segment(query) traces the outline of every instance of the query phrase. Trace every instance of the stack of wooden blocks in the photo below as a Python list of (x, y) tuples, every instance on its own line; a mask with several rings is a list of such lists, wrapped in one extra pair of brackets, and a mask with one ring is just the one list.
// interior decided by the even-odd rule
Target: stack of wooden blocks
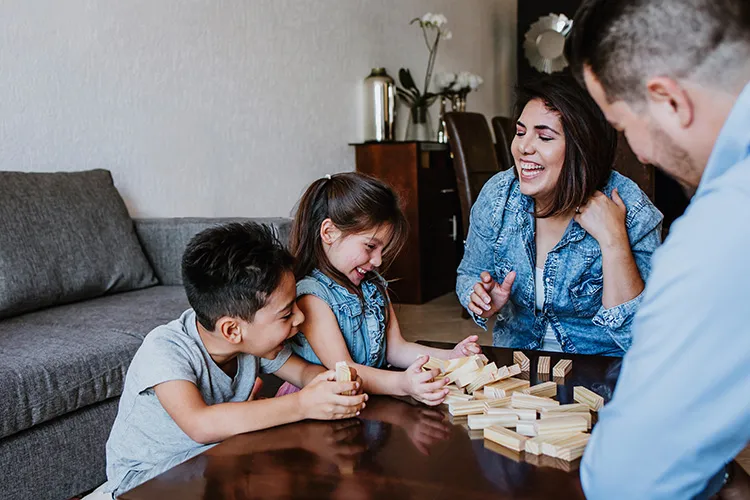
[[(424, 369), (438, 369), (441, 375), (449, 379), (449, 393), (445, 400), (453, 417), (467, 416), (469, 430), (482, 430), (484, 438), (514, 451), (537, 455), (546, 455), (566, 461), (571, 461), (581, 457), (590, 436), (592, 418), (591, 411), (597, 411), (603, 406), (603, 397), (581, 386), (574, 387), (574, 404), (561, 405), (554, 399), (557, 395), (557, 382), (544, 382), (531, 387), (528, 380), (514, 377), (530, 370), (530, 362), (525, 354), (519, 351), (514, 353), (514, 365), (498, 367), (481, 354), (450, 360), (431, 358)], [(555, 378), (568, 376), (572, 368), (572, 360), (562, 359), (551, 369)], [(537, 364), (539, 375), (550, 375), (550, 358), (541, 355)]]

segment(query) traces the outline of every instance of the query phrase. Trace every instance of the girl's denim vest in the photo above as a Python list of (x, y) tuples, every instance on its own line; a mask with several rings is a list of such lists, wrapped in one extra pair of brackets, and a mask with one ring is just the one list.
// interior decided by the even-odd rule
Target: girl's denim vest
[[(373, 282), (366, 280), (361, 283), (361, 288), (364, 298), (364, 305), (356, 294), (352, 293), (316, 268), (312, 273), (297, 283), (297, 297), (309, 294), (316, 296), (329, 305), (337, 320), (341, 332), (353, 361), (358, 364), (379, 368), (383, 368), (386, 363), (385, 312), (387, 305), (386, 299)], [(313, 350), (302, 330), (290, 342), (293, 351), (310, 363), (323, 364)]]
[[(471, 211), (470, 226), (463, 259), (459, 267), (456, 291), (462, 306), (466, 306), (482, 271), (487, 271), (500, 283), (512, 269), (517, 273), (508, 304), (498, 314), (493, 333), (494, 346), (522, 349), (537, 349), (541, 347), (546, 327), (550, 324), (564, 352), (622, 356), (631, 345), (630, 327), (642, 295), (608, 310), (602, 306), (603, 282), (601, 250), (596, 240), (575, 221), (571, 221), (560, 241), (548, 254), (544, 267), (545, 302), (541, 311), (535, 309), (535, 266), (536, 258), (534, 206), (533, 199), (522, 194), (513, 170), (507, 170), (496, 175), (486, 183)], [(634, 182), (614, 171), (602, 192), (611, 198), (612, 189), (617, 189), (627, 208), (626, 226), (634, 258), (643, 280), (647, 280), (650, 273), (652, 252), (660, 245), (662, 215)], [(475, 321), (484, 328), (487, 321), (475, 316)]]

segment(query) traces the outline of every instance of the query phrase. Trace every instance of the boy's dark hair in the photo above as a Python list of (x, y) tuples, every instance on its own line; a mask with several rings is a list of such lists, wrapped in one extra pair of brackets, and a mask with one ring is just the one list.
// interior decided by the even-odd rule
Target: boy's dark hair
[(515, 108), (515, 120), (517, 121), (527, 103), (535, 99), (541, 100), (547, 109), (559, 115), (566, 143), (566, 147), (562, 170), (558, 179), (553, 200), (549, 206), (537, 210), (536, 216), (542, 218), (568, 213), (586, 202), (597, 190), (601, 190), (609, 179), (614, 162), (617, 144), (617, 135), (588, 93), (579, 86), (570, 75), (562, 74), (543, 77), (518, 86)]
[[(341, 173), (319, 179), (312, 183), (305, 192), (299, 202), (290, 237), (290, 249), (296, 260), (295, 267), (295, 276), (298, 281), (317, 268), (343, 285), (348, 287), (349, 280), (332, 266), (325, 255), (319, 230), (324, 220), (329, 218), (344, 235), (365, 231), (384, 225), (391, 225), (391, 239), (384, 249), (380, 268), (381, 272), (386, 270), (405, 243), (408, 231), (408, 223), (401, 209), (398, 197), (388, 185), (373, 177), (359, 173)], [(383, 285), (377, 278), (373, 282), (387, 298)], [(360, 289), (354, 290), (362, 299)]]
[(578, 81), (583, 83), (583, 66), (589, 66), (601, 84), (609, 101), (623, 100), (637, 106), (645, 100), (645, 79), (654, 76), (666, 76), (674, 79), (689, 78), (697, 82), (727, 89), (737, 84), (737, 77), (747, 71), (747, 63), (750, 58), (750, 2), (746, 0), (585, 0), (577, 11), (565, 48), (565, 54)]
[(265, 306), (269, 298), (279, 285), (285, 272), (293, 271), (294, 262), (292, 257), (279, 241), (270, 227), (252, 222), (237, 222), (209, 228), (195, 235), (188, 244), (182, 258), (182, 277), (188, 300), (202, 326), (209, 330), (213, 330), (218, 319), (224, 316), (233, 317), (252, 322), (257, 311)]

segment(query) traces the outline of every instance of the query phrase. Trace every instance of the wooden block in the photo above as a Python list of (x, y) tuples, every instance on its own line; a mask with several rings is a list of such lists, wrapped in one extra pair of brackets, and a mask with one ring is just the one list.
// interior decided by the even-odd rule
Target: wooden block
[(567, 416), (574, 416), (584, 418), (587, 424), (587, 431), (591, 429), (592, 419), (591, 413), (587, 408), (585, 412), (560, 412), (542, 413), (539, 418), (543, 420), (545, 419), (566, 417)]
[(449, 393), (444, 399), (443, 404), (450, 405), (460, 402), (472, 401), (473, 397), (470, 395), (465, 395), (467, 394), (461, 395), (453, 394)]
[(576, 414), (570, 414), (570, 415), (534, 421), (533, 424), (537, 435), (542, 436), (552, 434), (572, 433), (579, 432), (585, 432), (588, 428), (586, 419)]
[(511, 403), (511, 398), (509, 395), (508, 397), (502, 398), (489, 399), (483, 400), (486, 408), (482, 411), (492, 408), (498, 408), (509, 407)]
[(454, 403), (449, 405), (449, 413), (453, 416), (464, 416), (472, 414), (480, 414), (484, 413), (485, 401), (480, 400), (478, 401), (462, 401)]
[(568, 461), (571, 461), (581, 457), (590, 438), (590, 434), (581, 433), (577, 433), (561, 439), (556, 439), (554, 442), (542, 444), (542, 452), (546, 455)]
[(516, 415), (518, 418), (518, 420), (524, 420), (531, 421), (536, 420), (537, 414), (536, 410), (530, 409), (520, 409), (497, 407), (499, 408), (485, 408), (484, 413), (488, 415)]
[[(352, 381), (351, 369), (345, 361), (341, 361), (336, 363), (335, 367), (336, 373), (336, 378), (337, 382), (347, 382)], [(355, 394), (355, 391), (345, 391), (342, 395), (351, 395)]]
[(510, 378), (489, 384), (484, 387), (485, 394), (489, 396), (489, 397), (502, 398), (506, 397), (517, 391), (520, 391), (529, 387), (530, 383), (527, 381), (514, 378)]
[(537, 371), (538, 374), (544, 374), (549, 375), (550, 371), (550, 366), (551, 360), (549, 356), (541, 356), (538, 358)]
[(503, 427), (515, 427), (518, 421), (518, 416), (514, 414), (506, 415), (472, 414), (468, 416), (468, 425), (471, 430), (483, 429), (492, 425)]
[(540, 436), (533, 437), (533, 438), (526, 441), (525, 446), (525, 452), (535, 455), (540, 455), (544, 452), (542, 448), (544, 444), (561, 440), (566, 439), (572, 435), (569, 432), (564, 434), (559, 434)]
[(462, 364), (457, 368), (449, 373), (446, 377), (449, 379), (449, 383), (455, 383), (458, 377), (473, 372), (481, 370), (484, 366), (481, 360), (476, 356), (471, 356)]
[(516, 432), (522, 435), (529, 437), (534, 437), (537, 435), (535, 426), (534, 425), (534, 421), (524, 421), (518, 420), (516, 427)]
[(572, 367), (572, 361), (567, 359), (561, 359), (553, 368), (553, 377), (565, 377), (571, 371)]
[(514, 363), (519, 365), (522, 371), (527, 372), (530, 370), (530, 361), (528, 357), (524, 353), (520, 351), (514, 351), (513, 356)]
[(470, 361), (474, 357), (470, 356), (465, 356), (467, 357), (455, 358), (450, 360), (446, 360), (445, 371), (446, 373), (450, 373), (456, 370), (465, 364), (465, 363)]
[[(494, 362), (485, 366), (480, 372), (479, 376), (476, 378), (466, 386), (466, 390), (468, 393), (472, 393), (484, 387), (484, 386), (497, 380), (498, 374), (500, 370), (496, 366)], [(507, 373), (507, 367), (500, 368)]]
[(575, 386), (574, 388), (573, 399), (577, 402), (587, 405), (592, 411), (598, 411), (604, 405), (604, 401), (603, 397), (582, 386)]
[(507, 366), (509, 374), (509, 376), (513, 376), (520, 375), (522, 371), (520, 365), (518, 364), (515, 364)]
[(527, 438), (517, 433), (499, 426), (491, 426), (484, 429), (484, 438), (506, 447), (519, 452), (524, 450), (524, 444)]
[(557, 396), (557, 384), (550, 381), (535, 385), (521, 391), (524, 394), (528, 394), (541, 397), (547, 397), (549, 398)]
[(428, 371), (432, 369), (438, 369), (441, 374), (446, 372), (446, 368), (448, 364), (447, 360), (438, 359), (440, 358), (431, 357), (423, 366), (423, 371)]
[(511, 405), (513, 408), (528, 409), (533, 409), (539, 411), (545, 407), (559, 406), (559, 402), (548, 398), (541, 397), (514, 392), (511, 397)]
[(553, 413), (567, 413), (565, 412), (580, 413), (589, 412), (589, 408), (587, 405), (579, 403), (574, 403), (570, 404), (561, 405), (554, 407), (543, 408), (541, 411), (542, 414)]

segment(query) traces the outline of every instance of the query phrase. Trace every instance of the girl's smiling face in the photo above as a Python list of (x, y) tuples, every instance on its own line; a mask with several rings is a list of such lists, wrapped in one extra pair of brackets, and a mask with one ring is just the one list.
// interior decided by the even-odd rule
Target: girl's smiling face
[(368, 272), (375, 270), (382, 264), (383, 251), (390, 241), (392, 234), (392, 228), (388, 225), (384, 225), (368, 230), (344, 235), (328, 218), (321, 225), (321, 236), (325, 253), (330, 264), (350, 281), (354, 286), (358, 287)]

